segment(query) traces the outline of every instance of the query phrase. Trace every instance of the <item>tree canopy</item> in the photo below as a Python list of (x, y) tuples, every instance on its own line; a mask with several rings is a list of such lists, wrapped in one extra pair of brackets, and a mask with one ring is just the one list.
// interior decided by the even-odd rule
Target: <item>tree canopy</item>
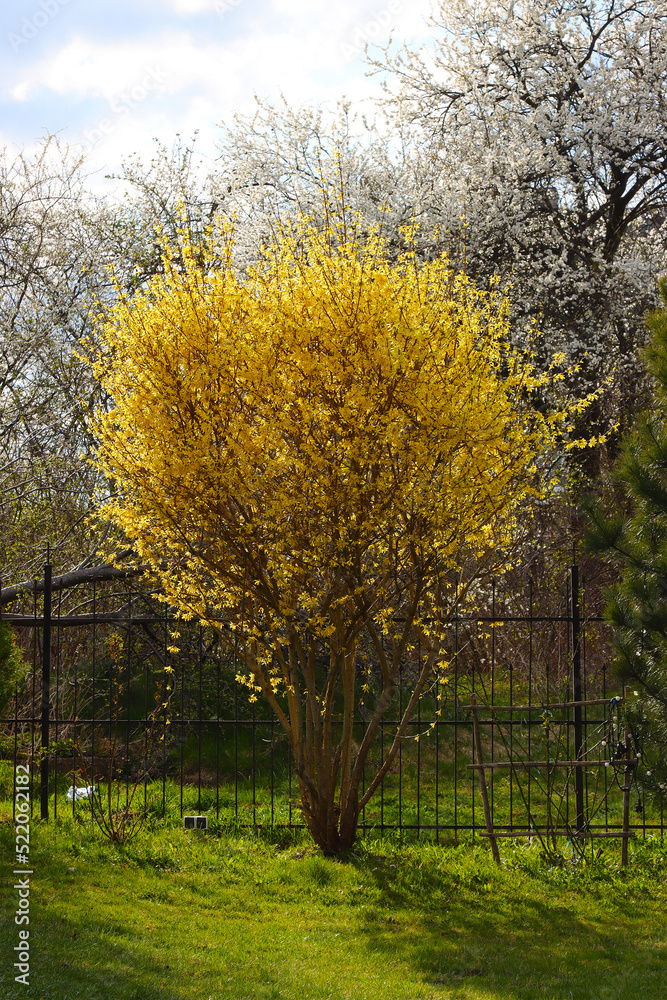
[[(411, 248), (392, 262), (385, 240), (339, 221), (323, 233), (304, 224), (276, 239), (244, 277), (233, 266), (232, 233), (223, 268), (209, 272), (184, 241), (177, 258), (167, 252), (163, 272), (131, 300), (124, 296), (101, 329), (103, 348), (94, 361), (95, 371), (114, 406), (98, 416), (99, 463), (118, 491), (104, 509), (159, 579), (165, 596), (183, 615), (214, 624), (243, 662), (242, 675), (253, 691), (267, 699), (287, 733), (293, 751), (306, 822), (319, 846), (334, 852), (354, 840), (359, 812), (392, 762), (410, 717), (434, 669), (447, 670), (441, 632), (455, 600), (508, 559), (518, 514), (529, 497), (543, 489), (537, 464), (552, 435), (552, 424), (529, 406), (526, 398), (536, 383), (531, 367), (507, 349), (506, 302), (453, 273), (444, 257), (422, 265)], [(359, 791), (364, 763), (396, 686), (398, 671), (418, 640), (425, 653), (389, 755), (362, 797)], [(358, 653), (363, 640), (381, 667), (381, 683), (361, 745), (354, 747), (351, 731), (363, 676)]]
[(539, 0), (531, 5), (502, 0), (454, 1), (435, 6), (432, 43), (420, 49), (380, 52), (371, 62), (387, 83), (387, 94), (374, 113), (343, 101), (333, 114), (312, 107), (260, 104), (254, 116), (238, 115), (220, 131), (220, 157), (207, 170), (196, 170), (196, 149), (159, 150), (147, 165), (129, 154), (123, 174), (123, 200), (94, 198), (87, 189), (84, 165), (53, 138), (45, 141), (34, 157), (4, 153), (0, 165), (0, 201), (4, 212), (0, 347), (0, 455), (4, 489), (1, 516), (5, 573), (14, 580), (30, 574), (46, 540), (69, 567), (95, 558), (96, 541), (83, 526), (90, 491), (101, 487), (79, 456), (90, 449), (81, 414), (95, 403), (95, 390), (75, 356), (76, 344), (87, 333), (95, 302), (113, 300), (106, 268), (111, 263), (122, 286), (136, 290), (162, 267), (154, 225), (161, 226), (176, 248), (183, 209), (194, 245), (223, 246), (225, 220), (236, 219), (235, 255), (240, 266), (253, 265), (274, 228), (307, 213), (319, 227), (327, 228), (326, 201), (341, 192), (348, 219), (357, 211), (386, 234), (394, 261), (404, 247), (400, 229), (412, 218), (419, 220), (418, 255), (429, 261), (445, 247), (455, 268), (466, 271), (478, 287), (489, 288), (497, 276), (510, 297), (510, 335), (516, 345), (534, 350), (536, 363), (546, 365), (561, 350), (570, 362), (570, 387), (581, 398), (598, 389), (598, 431), (628, 420), (646, 399), (647, 383), (637, 355), (645, 336), (642, 314), (656, 305), (656, 279), (664, 267), (664, 223), (667, 213), (665, 86), (667, 82), (666, 1)]
[(644, 376), (636, 354), (644, 339), (643, 313), (655, 304), (655, 281), (664, 264), (664, 223), (667, 216), (667, 4), (662, 0), (537, 0), (528, 4), (509, 0), (444, 0), (435, 6), (433, 46), (376, 57), (373, 65), (386, 76), (388, 100), (397, 121), (414, 130), (413, 143), (432, 164), (431, 173), (438, 178), (431, 201), (443, 224), (458, 230), (458, 220), (465, 215), (468, 267), (478, 279), (496, 272), (511, 282), (516, 334), (526, 337), (525, 322), (539, 315), (545, 354), (560, 350), (582, 363), (581, 374), (591, 386), (612, 375), (606, 398), (608, 415), (631, 413)]

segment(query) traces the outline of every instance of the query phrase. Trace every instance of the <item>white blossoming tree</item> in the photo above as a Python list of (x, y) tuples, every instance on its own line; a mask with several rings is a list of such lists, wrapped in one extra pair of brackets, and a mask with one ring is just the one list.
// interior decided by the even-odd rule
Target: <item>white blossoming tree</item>
[(631, 410), (640, 373), (635, 351), (644, 338), (643, 312), (655, 302), (656, 276), (664, 266), (664, 224), (667, 214), (667, 4), (661, 0), (532, 0), (529, 4), (510, 0), (440, 0), (433, 15), (434, 45), (428, 49), (384, 53), (371, 64), (385, 75), (388, 106), (402, 129), (413, 128), (414, 140), (431, 163), (433, 217), (456, 233), (463, 218), (468, 269), (478, 278), (497, 272), (512, 283), (518, 335), (524, 337), (537, 319), (545, 337), (544, 353), (561, 348), (583, 365), (582, 377), (592, 381), (613, 374), (607, 401), (613, 414)]

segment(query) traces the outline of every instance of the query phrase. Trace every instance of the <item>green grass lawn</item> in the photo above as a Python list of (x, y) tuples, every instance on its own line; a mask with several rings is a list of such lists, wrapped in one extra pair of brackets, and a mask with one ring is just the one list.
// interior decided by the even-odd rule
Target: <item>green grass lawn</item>
[(619, 843), (606, 841), (600, 860), (548, 868), (536, 848), (501, 841), (502, 868), (494, 866), (485, 847), (467, 845), (401, 844), (395, 839), (360, 840), (354, 852), (340, 862), (323, 859), (299, 833), (279, 839), (220, 830), (216, 833), (186, 832), (174, 823), (154, 823), (125, 848), (108, 844), (90, 824), (63, 817), (60, 823), (31, 825), (30, 987), (14, 983), (11, 965), (18, 937), (13, 915), (18, 901), (12, 874), (15, 830), (11, 822), (0, 823), (3, 886), (0, 996), (54, 1000), (193, 1000), (293, 998), (297, 1000), (413, 1000), (443, 998), (518, 1000), (662, 1000), (667, 994), (667, 849), (658, 842), (632, 843), (630, 868), (621, 870)]

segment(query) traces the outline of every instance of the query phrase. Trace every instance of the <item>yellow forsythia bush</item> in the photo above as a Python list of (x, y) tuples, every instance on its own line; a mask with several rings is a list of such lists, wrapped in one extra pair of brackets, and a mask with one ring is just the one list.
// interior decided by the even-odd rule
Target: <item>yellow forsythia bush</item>
[[(538, 384), (530, 367), (507, 349), (507, 303), (495, 293), (478, 292), (464, 275), (454, 275), (445, 257), (422, 264), (410, 246), (394, 261), (380, 235), (316, 231), (305, 224), (269, 245), (262, 259), (242, 276), (234, 266), (232, 234), (219, 268), (205, 268), (184, 241), (176, 255), (166, 252), (164, 272), (132, 299), (122, 298), (101, 327), (101, 349), (94, 359), (95, 373), (113, 400), (113, 408), (96, 418), (100, 465), (118, 490), (103, 510), (132, 542), (141, 561), (152, 566), (167, 599), (187, 615), (205, 620), (222, 610), (230, 625), (220, 633), (236, 646), (252, 690), (268, 698), (288, 734), (295, 756), (306, 818), (318, 842), (332, 850), (352, 834), (361, 800), (353, 789), (392, 691), (401, 656), (419, 637), (427, 676), (439, 661), (443, 579), (472, 580), (485, 558), (501, 563), (524, 500), (542, 488), (535, 461), (552, 440), (552, 424), (527, 405), (528, 392)], [(369, 741), (352, 751), (351, 724), (356, 695), (355, 651), (362, 633), (375, 648), (382, 667), (383, 691), (373, 710)], [(313, 667), (315, 651), (328, 650), (330, 671), (318, 688)], [(341, 684), (344, 724), (334, 737), (332, 692)]]

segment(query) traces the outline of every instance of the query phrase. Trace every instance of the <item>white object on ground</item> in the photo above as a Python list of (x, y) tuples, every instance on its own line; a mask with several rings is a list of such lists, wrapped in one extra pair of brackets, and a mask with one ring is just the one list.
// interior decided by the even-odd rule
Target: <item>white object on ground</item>
[(71, 801), (74, 799), (86, 799), (91, 797), (97, 791), (96, 787), (91, 785), (92, 786), (83, 786), (77, 787), (73, 786), (68, 789), (67, 796), (67, 800)]

